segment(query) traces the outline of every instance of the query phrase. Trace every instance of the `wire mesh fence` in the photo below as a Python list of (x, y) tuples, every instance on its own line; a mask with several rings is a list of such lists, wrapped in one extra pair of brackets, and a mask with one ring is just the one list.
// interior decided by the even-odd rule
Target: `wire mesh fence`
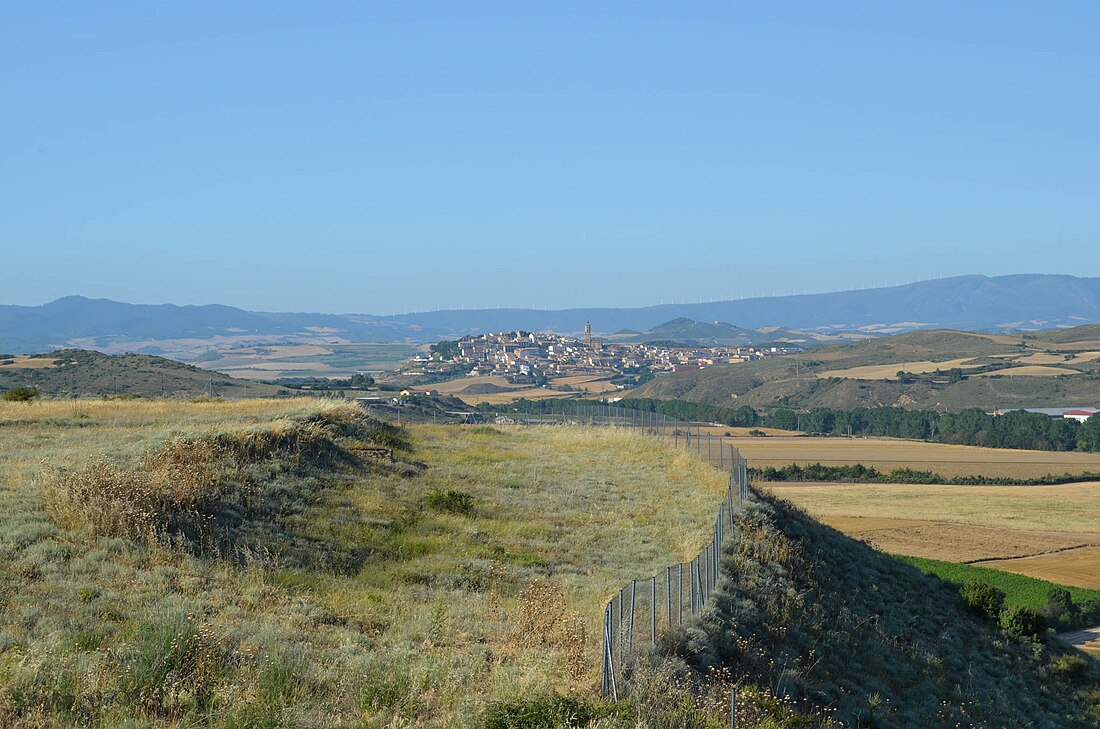
[(604, 616), (601, 691), (615, 700), (622, 694), (624, 681), (642, 648), (656, 644), (662, 632), (670, 632), (703, 611), (715, 588), (720, 571), (721, 544), (734, 525), (735, 514), (749, 497), (749, 489), (746, 464), (734, 447), (720, 444), (718, 448), (711, 448), (709, 457), (729, 464), (728, 489), (713, 524), (711, 538), (695, 557), (688, 561), (670, 565), (650, 577), (633, 580), (622, 588), (605, 606)]
[(498, 422), (532, 425), (557, 423), (638, 428), (651, 435), (672, 440), (674, 446), (690, 450), (728, 473), (727, 490), (714, 521), (710, 540), (691, 560), (669, 565), (649, 577), (633, 580), (621, 588), (604, 609), (601, 693), (617, 701), (624, 691), (624, 683), (643, 647), (656, 645), (662, 633), (672, 631), (703, 611), (717, 584), (720, 571), (721, 545), (734, 524), (735, 515), (750, 497), (747, 463), (736, 449), (722, 438), (704, 429), (712, 424), (684, 422), (658, 413), (602, 404), (579, 402), (540, 403), (536, 401), (498, 417)]

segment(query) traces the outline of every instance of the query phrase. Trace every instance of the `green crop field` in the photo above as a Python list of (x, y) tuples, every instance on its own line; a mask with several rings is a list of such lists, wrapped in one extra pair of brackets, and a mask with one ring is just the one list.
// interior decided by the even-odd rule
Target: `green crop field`
[(916, 567), (926, 574), (934, 575), (948, 582), (959, 585), (972, 580), (985, 582), (1005, 592), (1005, 606), (1019, 605), (1024, 607), (1039, 608), (1047, 604), (1050, 590), (1060, 588), (1068, 590), (1074, 602), (1080, 605), (1089, 601), (1100, 601), (1100, 591), (1058, 584), (1044, 580), (1006, 572), (989, 568), (915, 557), (895, 555), (897, 559)]

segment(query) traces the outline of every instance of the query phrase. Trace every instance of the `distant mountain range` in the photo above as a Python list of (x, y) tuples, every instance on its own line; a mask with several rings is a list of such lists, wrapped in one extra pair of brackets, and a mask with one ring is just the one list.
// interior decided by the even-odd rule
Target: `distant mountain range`
[(891, 334), (915, 329), (948, 328), (976, 331), (1026, 331), (1100, 322), (1100, 278), (1037, 274), (994, 277), (963, 276), (892, 287), (843, 292), (632, 308), (580, 308), (552, 311), (520, 309), (452, 310), (390, 316), (252, 312), (228, 306), (139, 305), (71, 296), (40, 306), (0, 305), (0, 353), (38, 353), (71, 346), (110, 352), (139, 352), (191, 359), (211, 349), (284, 343), (429, 342), (471, 334), (519, 329), (579, 334), (588, 320), (596, 333), (612, 338), (641, 333), (652, 339), (652, 328), (679, 319), (722, 324), (725, 333), (758, 331), (780, 341), (812, 334), (816, 339)]

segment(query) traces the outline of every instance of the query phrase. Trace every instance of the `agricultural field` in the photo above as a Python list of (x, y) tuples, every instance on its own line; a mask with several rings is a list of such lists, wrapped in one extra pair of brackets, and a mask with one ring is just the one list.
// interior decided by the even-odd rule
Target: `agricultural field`
[(317, 344), (311, 343), (242, 347), (212, 350), (192, 361), (198, 366), (240, 378), (265, 380), (286, 377), (319, 377), (342, 378), (358, 372), (378, 372), (396, 369), (401, 363), (427, 350), (427, 346), (396, 343), (349, 343)]
[[(616, 429), (417, 426), (400, 432), (368, 420), (351, 404), (313, 399), (224, 401), (52, 401), (0, 405), (0, 726), (471, 726), (495, 703), (555, 690), (592, 698), (597, 687), (601, 606), (622, 583), (692, 554), (708, 540), (714, 511), (725, 490), (726, 475), (665, 443)], [(395, 461), (356, 455), (370, 445), (394, 449)]]
[(559, 389), (564, 385), (579, 395), (601, 394), (618, 389), (603, 375), (595, 375), (588, 374), (550, 378), (549, 387), (535, 387), (528, 385), (517, 385), (510, 383), (502, 376), (491, 376), (463, 377), (443, 382), (423, 386), (423, 388), (433, 390), (445, 395), (454, 395), (470, 406), (485, 403), (496, 405), (507, 404), (521, 399), (532, 400), (553, 399), (570, 396)]
[(836, 377), (850, 379), (883, 380), (896, 378), (896, 373), (901, 370), (914, 374), (920, 374), (931, 373), (937, 370), (947, 370), (953, 368), (968, 368), (981, 366), (974, 362), (972, 356), (943, 361), (924, 361), (902, 362), (886, 364), (858, 366), (845, 369), (829, 370), (817, 373), (818, 377), (823, 378)]
[[(1022, 478), (1034, 478), (1052, 474), (1100, 473), (1100, 453), (1040, 451), (987, 448), (885, 438), (855, 438), (792, 436), (770, 437), (735, 437), (730, 440), (755, 467), (820, 463), (826, 465), (862, 464), (886, 471), (901, 467), (932, 471), (948, 477), (955, 476), (978, 475)], [(730, 428), (709, 428), (715, 434), (735, 430)]]
[[(756, 485), (807, 510), (809, 514), (844, 533), (867, 542), (884, 551), (946, 561), (971, 563), (1083, 588), (1100, 588), (1100, 483), (1081, 483), (1050, 486), (980, 486), (776, 482)], [(880, 438), (748, 437), (737, 435), (726, 440), (734, 444), (753, 467), (821, 464), (828, 465), (864, 464), (885, 472), (899, 467), (933, 471), (947, 477), (977, 475), (1030, 478), (1068, 473), (1100, 473), (1100, 454), (993, 449)]]

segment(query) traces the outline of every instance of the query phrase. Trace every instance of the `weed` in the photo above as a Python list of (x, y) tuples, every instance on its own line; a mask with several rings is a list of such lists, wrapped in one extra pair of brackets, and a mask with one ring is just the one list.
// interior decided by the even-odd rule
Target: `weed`
[(452, 489), (445, 490), (433, 489), (426, 494), (424, 498), (425, 507), (447, 512), (465, 515), (470, 515), (474, 510), (474, 499), (472, 495), (464, 492)]

